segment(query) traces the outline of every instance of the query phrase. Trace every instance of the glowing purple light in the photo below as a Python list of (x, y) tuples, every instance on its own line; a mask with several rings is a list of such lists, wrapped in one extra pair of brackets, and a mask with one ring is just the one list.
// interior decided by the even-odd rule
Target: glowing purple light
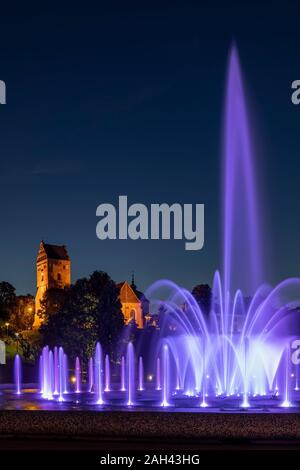
[(76, 357), (75, 365), (75, 369), (76, 385), (76, 393), (81, 393), (81, 370), (79, 357)]
[(96, 345), (96, 349), (94, 361), (95, 373), (94, 372), (95, 387), (96, 399), (97, 399), (96, 403), (99, 405), (103, 405), (104, 404), (103, 393), (103, 360), (102, 349), (100, 344), (99, 341)]
[(109, 357), (107, 354), (105, 357), (105, 392), (109, 392), (110, 390), (110, 362)]
[(141, 356), (139, 359), (139, 391), (143, 391), (144, 389), (144, 374), (143, 359)]
[(89, 392), (91, 392), (93, 391), (94, 381), (94, 370), (93, 359), (92, 356), (89, 360), (89, 372), (88, 376), (89, 380), (89, 384), (88, 388)]
[(14, 360), (14, 371), (15, 387), (15, 391), (17, 395), (20, 395), (21, 393), (21, 379), (22, 373), (21, 369), (22, 369), (21, 363), (21, 359), (18, 353), (15, 357)]
[(124, 356), (122, 356), (121, 361), (121, 391), (126, 391), (126, 383), (125, 374), (126, 376), (125, 369), (125, 360)]
[[(190, 292), (167, 280), (159, 281), (150, 286), (145, 295), (152, 301), (164, 305), (167, 313), (160, 323), (159, 338), (151, 353), (149, 378), (155, 377), (155, 389), (159, 391), (160, 403), (165, 408), (175, 399), (194, 400), (201, 407), (213, 406), (212, 401), (226, 402), (238, 409), (252, 406), (264, 397), (280, 398), (277, 405), (286, 408), (292, 406), (291, 389), (300, 390), (298, 367), (293, 373), (290, 360), (290, 341), (296, 334), (300, 334), (298, 316), (287, 310), (289, 305), (299, 304), (300, 279), (287, 279), (273, 289), (261, 283), (263, 276), (259, 222), (253, 148), (242, 77), (236, 48), (232, 47), (229, 56), (224, 121), (223, 155), (224, 159), (223, 256), (223, 272), (216, 271), (212, 285), (212, 301), (209, 314), (203, 311)], [(63, 399), (61, 388), (66, 381), (67, 373), (66, 357), (60, 350), (57, 367), (57, 348), (53, 353), (45, 346), (40, 361), (40, 375), (41, 391), (44, 398), (51, 399), (59, 391), (59, 398)], [(126, 359), (122, 355), (118, 387), (126, 393), (126, 405), (131, 406), (137, 405), (136, 389), (146, 394), (150, 384), (144, 383), (144, 364), (142, 356), (136, 361), (133, 344), (128, 343)], [(94, 361), (90, 358), (89, 369), (89, 392), (94, 388), (98, 405), (103, 405), (104, 376), (108, 402), (111, 388), (110, 361), (106, 355), (104, 367), (101, 345), (97, 343)], [(80, 364), (76, 362), (76, 392), (80, 394)], [(161, 290), (166, 291), (165, 298), (161, 298)], [(145, 369), (149, 370), (149, 363), (145, 364)], [(134, 372), (138, 364), (138, 375)]]
[(129, 342), (127, 348), (126, 367), (127, 365), (127, 406), (133, 406), (135, 403), (135, 365), (134, 363), (135, 361), (133, 343)]

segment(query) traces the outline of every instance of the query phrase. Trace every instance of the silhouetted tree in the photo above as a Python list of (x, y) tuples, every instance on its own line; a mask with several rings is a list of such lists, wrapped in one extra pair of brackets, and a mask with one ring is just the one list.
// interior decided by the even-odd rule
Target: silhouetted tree
[(139, 331), (138, 326), (134, 318), (132, 318), (128, 323), (127, 327), (126, 327), (128, 330), (128, 334), (127, 339), (128, 337), (128, 342), (133, 342), (134, 344), (137, 340), (139, 335)]
[(212, 298), (212, 294), (210, 286), (206, 284), (199, 284), (193, 288), (192, 293), (201, 310), (203, 314), (204, 315), (208, 316), (210, 311)]
[(38, 312), (38, 316), (41, 318), (42, 322), (46, 321), (48, 316), (55, 314), (61, 309), (67, 297), (69, 288), (59, 289), (61, 288), (49, 288), (45, 293), (40, 303), (41, 307), (40, 311)]
[(9, 318), (10, 328), (18, 331), (23, 330), (28, 330), (32, 328), (34, 322), (35, 308), (35, 301), (33, 296), (29, 294), (25, 295), (21, 295), (16, 297), (15, 304), (13, 307)]
[(47, 316), (40, 329), (44, 339), (43, 342), (51, 346), (60, 345), (64, 347), (66, 351), (73, 359), (78, 355), (82, 360), (86, 360), (94, 351), (96, 341), (100, 341), (105, 353), (111, 353), (114, 349), (115, 344), (124, 326), (124, 320), (119, 299), (119, 292), (115, 284), (107, 274), (103, 272), (96, 271), (88, 278), (79, 279), (75, 284), (65, 291), (66, 296), (57, 313)]
[(16, 303), (16, 298), (15, 289), (10, 283), (6, 282), (0, 282), (0, 322), (2, 325), (7, 321), (8, 321), (14, 307), (15, 307)]
[(26, 338), (20, 333), (18, 337), (18, 345), (19, 349), (22, 354), (23, 358), (27, 361), (31, 361), (35, 362), (40, 352), (40, 347), (36, 344), (35, 344), (27, 338)]

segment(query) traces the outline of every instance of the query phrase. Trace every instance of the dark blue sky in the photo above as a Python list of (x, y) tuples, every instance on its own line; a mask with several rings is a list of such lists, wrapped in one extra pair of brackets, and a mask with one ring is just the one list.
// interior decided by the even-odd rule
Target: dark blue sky
[[(290, 104), (290, 82), (300, 78), (299, 48), (300, 44), (299, 20), (300, 6), (295, 2), (286, 2), (278, 8), (267, 2), (144, 1), (119, 1), (88, 3), (40, 4), (40, 9), (27, 3), (17, 9), (1, 5), (0, 50), (0, 78), (7, 84), (7, 105), (0, 107), (0, 186), (1, 208), (0, 279), (7, 280), (16, 286), (18, 292), (35, 292), (35, 260), (40, 240), (67, 245), (72, 259), (72, 280), (98, 269), (106, 270), (117, 281), (129, 278), (132, 268), (136, 273), (136, 282), (142, 290), (159, 277), (167, 277), (189, 288), (200, 282), (210, 282), (214, 271), (221, 263), (220, 187), (221, 131), (226, 61), (229, 47), (233, 37), (237, 43), (247, 87), (257, 151), (257, 171), (263, 195), (261, 202), (264, 215), (266, 280), (276, 282), (283, 278), (300, 275), (300, 162), (300, 108)], [(116, 202), (119, 194), (127, 194), (131, 202), (167, 202), (204, 203), (206, 207), (205, 248), (198, 252), (186, 252), (182, 241), (98, 241), (95, 234), (97, 205), (103, 202)]]

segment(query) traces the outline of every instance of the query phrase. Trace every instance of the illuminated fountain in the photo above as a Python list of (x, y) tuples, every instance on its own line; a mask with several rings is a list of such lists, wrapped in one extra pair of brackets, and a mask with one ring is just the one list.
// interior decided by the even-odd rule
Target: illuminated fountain
[[(97, 342), (94, 358), (87, 358), (89, 379), (87, 384), (81, 383), (80, 363), (77, 357), (75, 366), (76, 388), (73, 393), (89, 396), (88, 401), (101, 409), (114, 404), (123, 407), (161, 407), (169, 411), (177, 406), (207, 411), (214, 410), (250, 411), (268, 406), (282, 411), (297, 405), (300, 376), (298, 369), (292, 362), (291, 344), (300, 334), (300, 326), (296, 309), (299, 305), (300, 293), (300, 279), (286, 279), (274, 288), (263, 283), (262, 252), (260, 240), (259, 217), (252, 145), (241, 73), (236, 48), (232, 47), (229, 58), (224, 119), (224, 154), (223, 261), (222, 276), (218, 270), (214, 276), (212, 287), (212, 298), (209, 312), (204, 312), (190, 292), (167, 280), (155, 282), (145, 293), (154, 310), (163, 304), (166, 314), (160, 320), (159, 338), (151, 352), (148, 361), (139, 354), (135, 355), (134, 346), (130, 341), (118, 364), (118, 378), (114, 381), (110, 369), (110, 358), (106, 354), (104, 362), (101, 345)], [(45, 347), (40, 358), (40, 386), (42, 397), (51, 400), (66, 401), (68, 377), (67, 359), (62, 349), (52, 351)], [(151, 384), (144, 379), (145, 369), (147, 377), (151, 377)], [(67, 400), (73, 400), (71, 391)], [(20, 361), (16, 358), (16, 368)]]
[(109, 355), (106, 355), (105, 358), (105, 392), (109, 392), (110, 390), (110, 362)]
[(17, 395), (20, 395), (22, 386), (21, 384), (22, 380), (22, 371), (21, 360), (19, 355), (18, 353), (15, 357), (14, 362), (14, 371), (15, 387), (15, 391)]
[(135, 360), (134, 349), (132, 343), (130, 343), (132, 342), (128, 343), (127, 352), (126, 362), (127, 372), (127, 405), (132, 407), (135, 403), (135, 391), (136, 387), (135, 376)]
[[(147, 290), (146, 295), (153, 301), (162, 302), (168, 314), (164, 316), (160, 332), (163, 341), (168, 344), (173, 368), (179, 376), (172, 388), (179, 389), (182, 383), (185, 396), (202, 396), (201, 407), (207, 407), (210, 397), (235, 397), (238, 406), (249, 408), (252, 397), (274, 394), (276, 384), (283, 398), (281, 406), (288, 407), (292, 405), (290, 400), (291, 378), (290, 341), (300, 333), (296, 307), (300, 298), (300, 279), (286, 279), (274, 289), (262, 282), (263, 276), (259, 224), (259, 215), (254, 177), (252, 148), (241, 73), (236, 48), (232, 47), (230, 54), (227, 81), (224, 134), (224, 250), (223, 281), (219, 272), (214, 275), (212, 291), (212, 302), (209, 314), (202, 312), (193, 295), (169, 281), (158, 281)], [(163, 300), (159, 296), (163, 289), (168, 293)]]
[(161, 390), (161, 372), (160, 361), (160, 357), (157, 357), (156, 362), (156, 390)]
[(58, 353), (58, 349), (56, 346), (54, 349), (54, 392), (53, 394), (57, 396), (58, 395), (59, 395), (59, 373)]
[(170, 406), (169, 400), (170, 388), (170, 370), (169, 349), (167, 344), (164, 344), (163, 347), (163, 371), (162, 378), (163, 376), (162, 389), (162, 401), (161, 405), (164, 407)]
[(139, 386), (138, 390), (141, 391), (145, 390), (144, 389), (144, 375), (143, 358), (141, 357), (139, 357)]
[(103, 393), (103, 358), (102, 349), (100, 343), (97, 343), (94, 361), (95, 372), (94, 375), (95, 384), (96, 402), (97, 404), (102, 405), (104, 404)]
[(126, 375), (125, 368), (125, 360), (124, 356), (122, 356), (121, 361), (121, 391), (125, 391), (126, 389), (126, 383), (125, 379)]
[(81, 391), (81, 369), (79, 357), (76, 357), (75, 368), (76, 386), (76, 393), (80, 393)]
[(88, 370), (89, 384), (88, 388), (89, 392), (91, 392), (93, 391), (94, 383), (94, 367), (93, 360), (92, 356), (89, 360), (89, 366)]
[(62, 369), (63, 389), (65, 394), (69, 393), (68, 392), (68, 382), (67, 378), (68, 372), (68, 362), (67, 355), (63, 353), (62, 362)]

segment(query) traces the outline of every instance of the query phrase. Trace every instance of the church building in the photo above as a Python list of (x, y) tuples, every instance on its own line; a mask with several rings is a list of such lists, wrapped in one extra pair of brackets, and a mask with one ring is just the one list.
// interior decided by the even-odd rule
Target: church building
[(144, 328), (145, 318), (149, 313), (149, 302), (142, 292), (138, 291), (135, 284), (134, 280), (134, 276), (132, 276), (132, 281), (130, 285), (126, 280), (118, 284), (117, 284), (120, 294), (120, 301), (122, 305), (122, 311), (125, 320), (125, 324), (127, 324), (134, 319), (139, 329), (140, 328)]
[[(36, 314), (34, 324), (34, 328), (39, 328), (41, 321), (37, 313), (41, 308), (41, 302), (45, 293), (48, 289), (55, 288), (62, 289), (71, 285), (71, 261), (66, 246), (48, 244), (42, 241), (40, 245), (36, 263), (37, 285), (37, 290), (35, 300), (35, 310)], [(134, 276), (132, 276), (132, 281), (130, 285), (126, 280), (116, 285), (119, 290), (119, 296), (126, 325), (133, 319), (139, 328), (143, 328), (145, 323), (145, 318), (149, 313), (149, 302), (146, 298), (143, 293), (137, 290), (134, 280)]]

